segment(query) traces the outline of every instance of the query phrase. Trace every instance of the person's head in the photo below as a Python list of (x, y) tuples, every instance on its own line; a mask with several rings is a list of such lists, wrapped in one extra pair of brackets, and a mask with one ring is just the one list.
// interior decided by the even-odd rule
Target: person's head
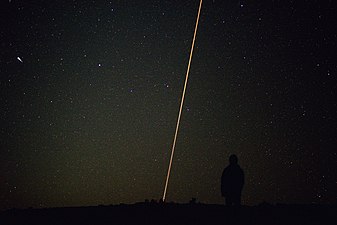
[(231, 154), (233, 155), (230, 155), (229, 159), (229, 163), (232, 165), (234, 165), (238, 163), (238, 158), (235, 154)]

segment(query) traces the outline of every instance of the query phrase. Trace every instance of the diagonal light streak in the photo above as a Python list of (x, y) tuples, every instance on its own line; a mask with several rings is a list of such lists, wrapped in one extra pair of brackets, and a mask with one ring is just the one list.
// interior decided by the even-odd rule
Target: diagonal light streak
[(186, 74), (184, 86), (182, 95), (181, 100), (179, 112), (177, 120), (175, 132), (173, 142), (170, 159), (166, 179), (163, 196), (162, 199), (164, 203), (165, 201), (170, 175), (172, 164), (175, 149), (179, 128), (182, 112), (186, 90), (187, 85), (188, 81), (191, 63), (194, 47), (197, 31), (199, 20), (202, 4), (202, 0), (200, 0), (198, 12), (195, 26), (193, 38), (189, 58)]

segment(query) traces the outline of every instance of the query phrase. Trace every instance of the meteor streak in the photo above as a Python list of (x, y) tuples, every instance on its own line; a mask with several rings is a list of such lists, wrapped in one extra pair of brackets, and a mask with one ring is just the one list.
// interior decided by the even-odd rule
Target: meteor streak
[(19, 57), (17, 57), (17, 61), (18, 59), (22, 64), (23, 62), (23, 60)]
[(197, 31), (200, 14), (202, 4), (202, 0), (200, 0), (200, 2), (194, 32), (191, 49), (188, 63), (185, 80), (183, 91), (181, 99), (180, 107), (176, 125), (175, 133), (174, 137), (173, 142), (171, 153), (168, 170), (167, 174), (166, 179), (163, 196), (162, 199), (164, 203), (165, 201), (167, 190), (170, 174), (171, 169), (172, 165), (173, 157), (175, 149), (177, 136), (178, 134), (179, 127), (182, 111), (185, 95), (187, 85), (189, 74), (190, 68), (193, 52), (195, 42)]

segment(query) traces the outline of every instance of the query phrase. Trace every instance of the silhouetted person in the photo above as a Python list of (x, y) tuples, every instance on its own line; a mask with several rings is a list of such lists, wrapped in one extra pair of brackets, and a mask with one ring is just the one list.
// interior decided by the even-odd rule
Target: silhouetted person
[(244, 182), (244, 173), (240, 166), (238, 164), (238, 157), (234, 154), (229, 157), (229, 166), (227, 166), (224, 170), (222, 174), (221, 181), (221, 192), (223, 197), (225, 197), (226, 206), (241, 205), (241, 193), (243, 188)]

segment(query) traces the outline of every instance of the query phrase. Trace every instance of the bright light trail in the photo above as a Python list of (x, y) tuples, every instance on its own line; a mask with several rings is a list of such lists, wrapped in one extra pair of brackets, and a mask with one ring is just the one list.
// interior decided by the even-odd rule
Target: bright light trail
[(187, 69), (184, 86), (182, 95), (181, 100), (179, 112), (177, 121), (176, 126), (171, 153), (168, 170), (167, 174), (166, 179), (163, 196), (162, 199), (164, 203), (165, 201), (166, 195), (172, 164), (176, 143), (178, 133), (180, 122), (182, 111), (184, 101), (186, 90), (189, 74), (192, 57), (193, 53), (194, 47), (197, 31), (199, 20), (201, 9), (202, 4), (202, 0), (200, 0), (200, 1), (197, 18), (196, 21), (192, 43)]

